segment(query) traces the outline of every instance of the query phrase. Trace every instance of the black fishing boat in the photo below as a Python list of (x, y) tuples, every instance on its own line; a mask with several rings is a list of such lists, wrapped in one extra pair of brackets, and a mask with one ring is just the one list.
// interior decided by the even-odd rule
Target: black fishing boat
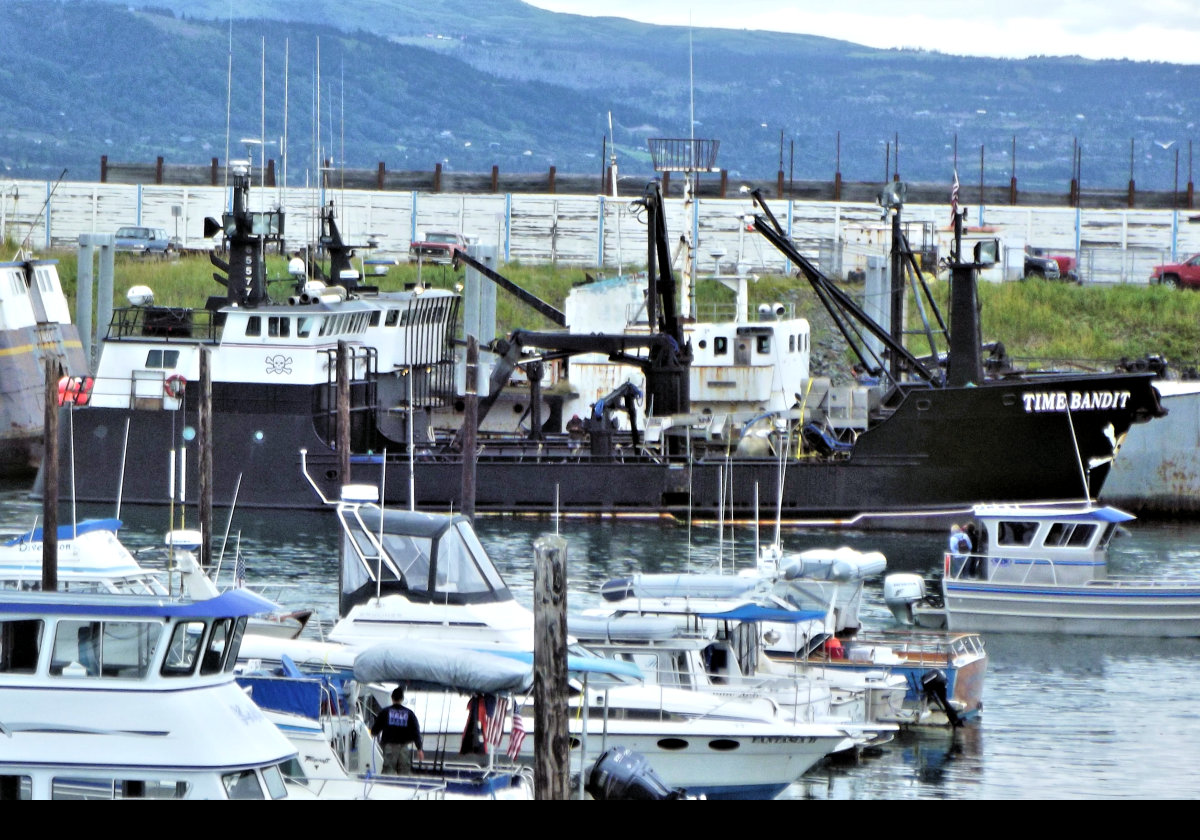
[[(62, 451), (76, 453), (62, 473), (60, 492), (86, 501), (169, 502), (173, 473), (169, 453), (185, 453), (187, 499), (195, 499), (197, 407), (200, 348), (212, 352), (213, 502), (265, 508), (317, 508), (321, 504), (300, 474), (300, 451), (306, 449), (309, 472), (329, 497), (347, 481), (383, 486), (387, 503), (433, 510), (462, 509), (464, 449), (475, 462), (476, 511), (744, 518), (765, 516), (864, 524), (895, 524), (968, 509), (973, 503), (1094, 499), (1130, 426), (1163, 414), (1150, 373), (1018, 373), (982, 360), (974, 287), (979, 260), (953, 255), (949, 353), (919, 359), (905, 349), (898, 329), (882, 329), (792, 245), (762, 200), (753, 223), (807, 278), (856, 353), (862, 373), (877, 380), (863, 428), (831, 437), (811, 428), (804, 410), (782, 411), (772, 422), (767, 451), (749, 455), (703, 417), (690, 416), (688, 377), (691, 351), (679, 316), (661, 193), (653, 183), (642, 202), (648, 221), (648, 309), (652, 328), (647, 334), (586, 335), (519, 331), (490, 346), (496, 357), (490, 383), (480, 388), (483, 415), (518, 367), (532, 383), (530, 433), (494, 436), (439, 429), (439, 423), (463, 421), (462, 346), (454, 337), (460, 299), (451, 292), (419, 289), (389, 294), (359, 285), (334, 227), (326, 226), (325, 244), (339, 265), (322, 286), (306, 279), (284, 303), (270, 301), (260, 267), (266, 227), (245, 209), (245, 177), (235, 187), (235, 206), (222, 225), (236, 272), (222, 278), (228, 295), (203, 312), (134, 307), (116, 312), (104, 343), (92, 399), (86, 406), (66, 406), (60, 424)], [(620, 429), (600, 409), (569, 432), (553, 409), (544, 417), (538, 382), (544, 361), (597, 352), (644, 371), (655, 431)], [(349, 357), (348, 410), (338, 411), (338, 344)], [(476, 283), (504, 278), (469, 256)], [(907, 260), (896, 208), (893, 253)], [(892, 274), (896, 295), (911, 272), (902, 266)]]

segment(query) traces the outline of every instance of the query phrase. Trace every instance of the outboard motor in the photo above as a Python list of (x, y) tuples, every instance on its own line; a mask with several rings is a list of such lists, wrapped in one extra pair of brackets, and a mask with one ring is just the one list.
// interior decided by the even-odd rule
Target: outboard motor
[(947, 694), (947, 679), (944, 672), (938, 669), (932, 669), (921, 676), (922, 689), (927, 699), (936, 704), (946, 714), (948, 721), (952, 727), (961, 726), (962, 722), (949, 700)]
[(584, 790), (596, 800), (670, 800), (687, 798), (686, 790), (668, 788), (652, 769), (644, 756), (623, 747), (612, 747), (601, 754), (590, 770)]
[(908, 625), (916, 624), (912, 607), (925, 599), (927, 594), (924, 580), (920, 575), (908, 573), (895, 573), (885, 577), (883, 589), (885, 602), (898, 622)]

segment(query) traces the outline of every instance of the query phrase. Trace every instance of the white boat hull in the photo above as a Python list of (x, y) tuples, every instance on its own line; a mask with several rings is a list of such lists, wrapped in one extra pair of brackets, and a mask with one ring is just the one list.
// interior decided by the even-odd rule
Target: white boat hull
[(951, 630), (1145, 637), (1200, 637), (1200, 585), (1124, 584), (1117, 581), (1101, 581), (1081, 586), (1059, 586), (1043, 584), (992, 584), (980, 581), (946, 582), (945, 593), (947, 624)]

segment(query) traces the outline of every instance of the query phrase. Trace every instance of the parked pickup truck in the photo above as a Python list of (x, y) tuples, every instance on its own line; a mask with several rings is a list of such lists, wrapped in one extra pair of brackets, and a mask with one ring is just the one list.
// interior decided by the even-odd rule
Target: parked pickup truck
[(450, 263), (458, 251), (466, 252), (468, 244), (467, 240), (461, 233), (442, 231), (428, 231), (423, 238), (411, 243), (409, 251), (411, 258), (427, 262), (442, 263)]
[(1182, 288), (1195, 288), (1200, 287), (1200, 254), (1196, 254), (1184, 262), (1171, 264), (1158, 265), (1153, 268), (1150, 279), (1150, 283)]
[(1077, 263), (1073, 255), (1052, 253), (1049, 249), (1031, 246), (1026, 246), (1025, 276), (1035, 275), (1051, 279), (1059, 279), (1078, 283)]

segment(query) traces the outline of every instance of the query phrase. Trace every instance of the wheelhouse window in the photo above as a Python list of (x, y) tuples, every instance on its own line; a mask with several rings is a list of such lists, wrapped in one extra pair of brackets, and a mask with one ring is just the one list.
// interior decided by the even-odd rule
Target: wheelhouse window
[(201, 664), (201, 675), (208, 675), (232, 670), (235, 664), (242, 637), (247, 619), (222, 618), (214, 621), (208, 643)]
[(198, 660), (206, 626), (203, 621), (179, 622), (173, 630), (161, 671), (162, 676), (167, 677), (190, 676), (195, 670), (195, 665)]
[(248, 318), (246, 324), (245, 335), (248, 337), (258, 337), (262, 335), (261, 317), (256, 315)]
[(1000, 521), (999, 526), (999, 532), (996, 544), (1003, 546), (1027, 546), (1031, 545), (1038, 526), (1037, 521)]
[(756, 349), (759, 354), (767, 354), (771, 352), (771, 335), (758, 335), (756, 342)]
[(271, 316), (268, 320), (268, 335), (271, 337), (286, 338), (290, 336), (290, 329), (291, 321), (290, 317), (282, 316)]
[(142, 621), (93, 621), (65, 620), (59, 622), (56, 629), (51, 674), (66, 677), (91, 677), (140, 679), (146, 677), (161, 632), (162, 624)]
[(256, 800), (265, 799), (261, 785), (254, 770), (248, 769), (223, 775), (222, 782), (227, 794), (230, 799), (251, 799)]
[(370, 320), (370, 327), (374, 328), (379, 326), (381, 319), (381, 312), (378, 310), (376, 310), (371, 313)]
[(179, 350), (168, 350), (157, 349), (148, 351), (145, 367), (149, 369), (174, 369), (178, 366)]
[(0, 622), (0, 673), (20, 673), (31, 674), (36, 672), (44, 629), (44, 621), (40, 619), (14, 619)]
[(388, 309), (385, 324), (386, 327), (394, 327), (399, 323), (400, 315), (400, 310), (396, 309)]
[[(309, 316), (305, 316), (297, 318), (297, 329), (296, 333), (298, 338), (308, 338), (311, 334), (314, 326), (319, 326), (322, 319), (317, 317)], [(320, 334), (324, 335), (323, 328)]]
[(714, 355), (719, 356), (727, 354), (728, 350), (728, 338), (723, 336), (714, 338), (713, 349)]

